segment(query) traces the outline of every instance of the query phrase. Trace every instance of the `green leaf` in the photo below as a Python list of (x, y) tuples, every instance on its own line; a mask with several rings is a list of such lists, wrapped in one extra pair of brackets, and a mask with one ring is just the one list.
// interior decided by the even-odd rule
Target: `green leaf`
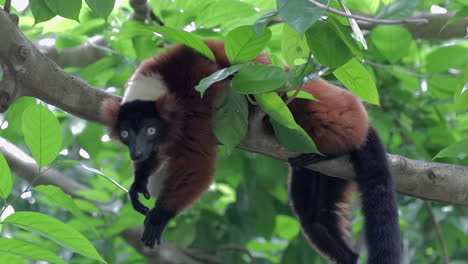
[(31, 10), (34, 16), (35, 20), (34, 24), (36, 25), (37, 24), (41, 22), (47, 21), (54, 17), (56, 14), (46, 5), (45, 0), (31, 0), (29, 1), (31, 8)]
[(276, 8), (268, 12), (263, 15), (253, 24), (252, 28), (255, 33), (259, 36), (261, 36), (270, 21), (279, 14), (278, 10)]
[(464, 46), (460, 45), (455, 45), (453, 46), (448, 46), (437, 48), (430, 52), (426, 57), (426, 65), (427, 71), (435, 73), (445, 71), (451, 68), (458, 68), (468, 63), (468, 48)]
[(468, 17), (468, 6), (466, 6), (464, 7), (458, 11), (457, 12), (452, 18), (450, 18), (442, 28), (441, 31), (448, 25), (456, 21), (465, 17)]
[(13, 180), (11, 176), (10, 169), (3, 154), (0, 151), (0, 197), (6, 200), (6, 198), (10, 195), (13, 184)]
[(87, 5), (99, 16), (102, 17), (106, 20), (113, 9), (114, 8), (115, 0), (86, 0)]
[(109, 236), (116, 235), (125, 230), (131, 228), (139, 226), (144, 222), (145, 217), (141, 214), (135, 211), (130, 203), (126, 203), (121, 209), (118, 216), (116, 220), (110, 223), (110, 225), (106, 226), (104, 232), (102, 232), (105, 236)]
[(49, 198), (62, 207), (68, 209), (71, 213), (82, 221), (87, 222), (86, 217), (81, 210), (75, 203), (72, 197), (64, 192), (59, 188), (55, 186), (49, 185), (39, 185), (35, 187), (34, 186), (34, 190), (43, 194)]
[(89, 189), (85, 190), (81, 190), (75, 191), (75, 195), (76, 194), (85, 198), (89, 200), (98, 202), (102, 203), (106, 203), (110, 202), (111, 198), (111, 196), (108, 192), (104, 191), (101, 189)]
[[(315, 6), (311, 4), (304, 0), (277, 0), (277, 7), (280, 15), (283, 20), (288, 24), (294, 28), (300, 33), (302, 34), (314, 23), (320, 18), (324, 11), (324, 9)], [(329, 1), (324, 0), (317, 0), (325, 5)]]
[(459, 76), (457, 84), (456, 83), (457, 88), (455, 89), (454, 100), (454, 107), (457, 113), (461, 113), (466, 110), (468, 110), (468, 90), (465, 88), (468, 84), (468, 65), (467, 65)]
[[(326, 11), (327, 18), (327, 22), (331, 16), (341, 24), (348, 27), (350, 26), (350, 22), (348, 18), (331, 12), (330, 11)], [(329, 7), (332, 8), (345, 12), (345, 10), (341, 3), (343, 2), (341, 1), (332, 1), (329, 3)]]
[(59, 122), (52, 112), (40, 105), (32, 105), (24, 110), (22, 118), (22, 128), (26, 143), (35, 159), (40, 167), (46, 166), (56, 158), (58, 153), (60, 150), (62, 142), (61, 129)]
[(306, 36), (309, 47), (315, 58), (320, 64), (330, 67), (336, 68), (344, 64), (348, 61), (353, 57), (349, 49), (340, 37), (327, 22), (317, 22), (309, 28), (306, 32)]
[[(258, 18), (258, 13), (255, 11), (253, 6), (249, 3), (241, 1), (207, 1), (208, 3), (206, 7), (199, 11), (199, 14), (196, 20), (197, 25), (202, 25), (206, 28), (213, 28), (217, 27), (225, 29), (226, 28), (233, 28), (240, 25), (252, 24), (257, 16)], [(184, 2), (195, 2), (199, 5), (203, 6), (200, 0), (196, 1), (181, 1)], [(180, 16), (178, 11), (175, 16)]]
[[(295, 97), (296, 98), (302, 99), (306, 99), (316, 101), (320, 101), (316, 98), (311, 94), (307, 92), (303, 91), (299, 91)], [(293, 90), (286, 93), (287, 97), (292, 97), (295, 93), (296, 95), (296, 90)]]
[(55, 14), (57, 14), (63, 17), (73, 19), (78, 21), (82, 3), (82, 0), (44, 0), (45, 3), (50, 10)]
[(288, 240), (292, 240), (299, 233), (300, 229), (298, 222), (295, 218), (285, 215), (277, 215), (276, 218), (275, 233), (281, 238)]
[(269, 240), (271, 237), (275, 228), (275, 217), (276, 213), (275, 209), (273, 205), (273, 197), (266, 192), (257, 191), (254, 188), (252, 194), (251, 192), (253, 207), (256, 208), (261, 208), (261, 210), (255, 210), (255, 230), (257, 234), (262, 236)]
[(262, 93), (254, 95), (257, 102), (264, 111), (273, 119), (287, 128), (294, 129), (298, 126), (295, 121), (293, 116), (289, 109), (279, 95), (275, 92), (270, 92), (266, 93)]
[(355, 59), (351, 59), (345, 64), (336, 69), (333, 73), (337, 79), (341, 81), (346, 88), (347, 88), (360, 98), (372, 104), (379, 105), (379, 97), (375, 82), (370, 73), (366, 70), (364, 66)]
[(401, 26), (392, 26), (380, 25), (373, 30), (371, 35), (371, 39), (374, 44), (379, 51), (386, 59), (392, 63), (396, 62), (400, 59), (408, 54), (409, 48), (412, 42), (413, 42), (411, 34), (409, 33), (407, 29)]
[(226, 88), (224, 94), (217, 99), (213, 106), (214, 114), (214, 132), (218, 140), (224, 145), (229, 148), (233, 148), (237, 146), (246, 135), (248, 126), (248, 105), (244, 96), (235, 92), (231, 88)]
[(38, 261), (45, 261), (53, 263), (61, 263), (65, 264), (66, 262), (60, 258), (53, 252), (41, 246), (32, 243), (17, 239), (4, 238), (0, 238), (0, 253), (4, 253), (9, 254), (23, 258)]
[(179, 221), (174, 229), (171, 233), (171, 237), (173, 241), (175, 244), (176, 242), (178, 246), (183, 247), (190, 247), (190, 245), (194, 242), (197, 237), (197, 234), (196, 221), (190, 221), (184, 220), (186, 221)]
[(72, 251), (103, 263), (107, 263), (99, 254), (89, 240), (73, 228), (50, 216), (41, 213), (33, 212), (16, 212), (5, 219), (4, 223), (10, 223), (25, 230), (38, 233), (43, 236), (52, 240), (58, 244)]
[(327, 20), (328, 23), (343, 41), (352, 53), (361, 61), (363, 57), (363, 53), (360, 47), (357, 43), (355, 39), (351, 36), (349, 32), (337, 19), (333, 17), (329, 17)]
[(32, 97), (20, 97), (9, 107), (6, 113), (6, 117), (9, 123), (9, 126), (19, 130), (21, 130), (22, 122), (22, 115), (25, 109), (31, 105), (36, 104), (36, 99)]
[(287, 24), (284, 24), (283, 26), (281, 42), (281, 53), (285, 60), (288, 65), (294, 65), (294, 61), (298, 58), (305, 57), (305, 51), (303, 55), (299, 53), (299, 48), (303, 46), (300, 45), (301, 42), (306, 42), (305, 37), (301, 37), (298, 31), (293, 28)]
[(288, 81), (289, 74), (281, 68), (277, 66), (258, 64), (254, 64), (256, 65), (241, 68), (233, 79), (231, 83), (234, 90), (242, 94), (254, 94), (266, 92), (275, 90), (279, 88)]
[(466, 157), (468, 156), (468, 139), (464, 139), (462, 140), (457, 142), (447, 147), (439, 152), (433, 159), (447, 157), (457, 157), (461, 156)]
[(173, 29), (168, 27), (162, 26), (155, 27), (151, 27), (154, 31), (158, 33), (190, 47), (197, 51), (206, 56), (213, 61), (215, 61), (215, 57), (213, 53), (204, 42), (197, 37), (193, 34), (182, 30)]
[(379, 10), (376, 16), (379, 18), (384, 19), (395, 19), (406, 18), (411, 17), (411, 16), (420, 3), (420, 1), (418, 0), (409, 1), (407, 0), (399, 0), (384, 6)]
[(339, 0), (339, 3), (341, 7), (345, 12), (348, 16), (348, 20), (353, 34), (354, 34), (354, 38), (366, 49), (368, 48), (368, 46), (363, 34), (356, 20), (356, 19), (350, 17), (352, 14), (346, 4), (345, 4), (344, 0)]
[(272, 34), (270, 30), (266, 28), (263, 33), (259, 36), (253, 31), (252, 26), (246, 25), (237, 28), (229, 32), (226, 37), (225, 42), (225, 51), (228, 58), (231, 63), (238, 63), (247, 62), (254, 58), (263, 50), (270, 39)]
[(202, 96), (211, 85), (215, 83), (223, 80), (237, 72), (242, 67), (247, 66), (244, 64), (238, 64), (217, 71), (201, 80), (199, 84), (195, 86), (195, 89), (200, 92)]
[(313, 141), (304, 129), (298, 125), (292, 128), (288, 128), (282, 125), (274, 120), (269, 120), (272, 125), (276, 136), (279, 141), (288, 148), (293, 151), (304, 153), (319, 153), (315, 144)]
[(17, 264), (29, 264), (21, 258), (14, 256), (10, 254), (8, 254), (0, 253), (0, 263)]

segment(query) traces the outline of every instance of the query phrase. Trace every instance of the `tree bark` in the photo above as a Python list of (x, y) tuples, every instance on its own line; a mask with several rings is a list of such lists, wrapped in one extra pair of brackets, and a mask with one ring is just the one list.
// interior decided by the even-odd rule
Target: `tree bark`
[[(27, 95), (36, 97), (71, 114), (93, 122), (101, 123), (97, 114), (103, 100), (111, 96), (117, 97), (92, 86), (80, 79), (65, 72), (57, 65), (39, 51), (21, 32), (5, 12), (0, 11), (0, 35), (4, 40), (0, 46), (0, 64), (5, 65), (8, 70), (4, 72), (5, 78), (0, 84), (0, 107), (3, 99), (3, 111), (19, 96)], [(398, 155), (389, 155), (389, 161), (399, 192), (416, 197), (459, 205), (468, 205), (468, 167), (456, 165), (412, 160)], [(289, 151), (283, 146), (271, 135), (266, 134), (262, 129), (260, 120), (253, 115), (250, 121), (248, 134), (238, 148), (259, 153), (284, 161), (299, 154)], [(354, 178), (351, 167), (346, 157), (319, 163), (308, 167), (332, 176), (348, 179)]]

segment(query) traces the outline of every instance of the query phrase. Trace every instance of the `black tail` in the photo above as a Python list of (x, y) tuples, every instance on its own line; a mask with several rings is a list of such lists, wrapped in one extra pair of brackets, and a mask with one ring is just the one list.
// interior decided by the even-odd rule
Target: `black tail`
[(395, 198), (393, 179), (388, 165), (385, 150), (375, 130), (371, 128), (365, 145), (359, 149), (355, 150), (350, 153), (350, 158), (353, 164), (356, 176), (356, 180), (361, 193), (362, 201), (362, 209), (365, 221), (365, 228), (368, 252), (368, 264), (400, 264), (400, 238), (398, 220), (398, 210)]
[(344, 264), (356, 264), (358, 256), (346, 243), (345, 238), (349, 238), (350, 234), (348, 229), (349, 225), (345, 216), (348, 208), (352, 186), (352, 182), (341, 179), (328, 176), (315, 171), (306, 169), (297, 165), (292, 165), (292, 173), (289, 182), (289, 193), (292, 206), (302, 227), (304, 234), (313, 247), (318, 250), (321, 255), (337, 263)]

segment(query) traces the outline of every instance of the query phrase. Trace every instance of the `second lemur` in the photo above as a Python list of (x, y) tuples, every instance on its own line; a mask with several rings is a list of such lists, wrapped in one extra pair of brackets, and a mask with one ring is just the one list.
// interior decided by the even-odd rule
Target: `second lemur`
[[(128, 146), (133, 162), (135, 179), (129, 191), (132, 204), (137, 211), (146, 215), (145, 228), (142, 239), (146, 246), (152, 247), (161, 240), (162, 232), (169, 221), (199, 198), (212, 182), (215, 168), (217, 141), (213, 133), (213, 103), (219, 93), (228, 86), (229, 79), (212, 84), (203, 97), (194, 88), (202, 79), (219, 70), (231, 66), (225, 54), (223, 42), (205, 41), (217, 58), (214, 62), (186, 45), (177, 45), (141, 64), (130, 79), (121, 103), (114, 99), (105, 100), (102, 109), (102, 119), (111, 130), (111, 135)], [(297, 122), (312, 138), (321, 153), (331, 156), (349, 154), (356, 174), (355, 180), (361, 194), (368, 253), (368, 264), (399, 264), (400, 254), (398, 218), (392, 179), (386, 159), (386, 152), (376, 132), (369, 124), (367, 113), (358, 99), (351, 93), (320, 79), (303, 85), (303, 90), (313, 95), (318, 101), (296, 99), (288, 105)], [(310, 244), (324, 257), (337, 263), (357, 263), (358, 256), (348, 244), (350, 234), (346, 218), (347, 207), (354, 182), (328, 176), (302, 167), (315, 160), (313, 156), (301, 156), (290, 161), (292, 172), (289, 181), (289, 193), (292, 207), (301, 224), (303, 232)], [(139, 201), (139, 193), (148, 199), (151, 195), (158, 198), (154, 208), (149, 209)], [(265, 55), (260, 54), (254, 61), (270, 64)]]

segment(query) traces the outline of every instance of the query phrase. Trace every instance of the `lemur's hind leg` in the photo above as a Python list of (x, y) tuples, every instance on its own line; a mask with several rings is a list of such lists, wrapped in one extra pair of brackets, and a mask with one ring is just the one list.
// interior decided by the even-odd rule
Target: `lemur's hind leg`
[[(349, 194), (352, 189), (353, 182), (329, 176), (324, 174), (298, 166), (292, 165), (292, 172), (289, 181), (289, 192), (290, 204), (299, 220), (304, 234), (312, 247), (319, 251), (320, 254), (328, 259), (340, 264), (356, 264), (358, 256), (346, 242), (350, 236), (348, 220), (346, 218), (347, 210), (350, 200)], [(298, 158), (296, 162), (300, 163)]]

